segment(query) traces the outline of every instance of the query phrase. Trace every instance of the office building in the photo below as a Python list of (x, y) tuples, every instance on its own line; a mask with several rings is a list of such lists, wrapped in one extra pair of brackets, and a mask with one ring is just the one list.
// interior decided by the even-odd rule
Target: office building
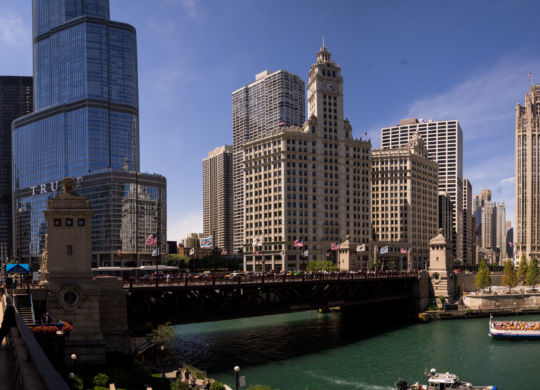
[(183, 239), (182, 240), (182, 244), (185, 249), (200, 248), (200, 238), (202, 238), (206, 236), (202, 233), (190, 233)]
[(203, 232), (205, 236), (213, 236), (213, 245), (226, 250), (228, 252), (233, 250), (233, 194), (232, 187), (233, 183), (232, 170), (232, 157), (233, 153), (232, 146), (226, 145), (217, 148), (208, 153), (208, 157), (203, 160)]
[(32, 102), (33, 96), (32, 77), (14, 76), (0, 76), (0, 258), (3, 262), (12, 255), (12, 241), (19, 242), (18, 231), (15, 234), (15, 239), (13, 239), (12, 232), (12, 185), (11, 181), (12, 173), (12, 144), (11, 125), (12, 121), (21, 116), (32, 112)]
[(472, 185), (468, 179), (463, 179), (463, 228), (464, 256), (463, 260), (465, 265), (471, 265), (475, 263), (475, 243), (474, 234), (473, 205)]
[(386, 127), (381, 129), (381, 141), (383, 150), (405, 146), (410, 139), (417, 131), (424, 140), (430, 157), (439, 164), (439, 191), (447, 193), (452, 201), (454, 210), (453, 223), (453, 254), (456, 260), (463, 261), (463, 193), (463, 134), (458, 120), (440, 121), (425, 121), (412, 118), (400, 120), (397, 126)]
[(540, 189), (538, 185), (540, 173), (540, 158), (538, 144), (538, 135), (540, 131), (540, 85), (536, 84), (530, 87), (529, 91), (526, 95), (524, 105), (516, 104), (515, 136), (515, 219), (516, 223), (514, 232), (515, 248), (515, 257), (520, 258), (523, 254), (529, 259), (533, 257), (540, 258)]
[(507, 231), (506, 224), (506, 214), (505, 203), (504, 202), (500, 203), (496, 203), (496, 246), (498, 250), (500, 261), (503, 262), (508, 258), (506, 242), (507, 240), (506, 235)]
[[(140, 203), (146, 202), (147, 193), (137, 190), (139, 162), (138, 89), (136, 39), (135, 29), (130, 25), (109, 20), (109, 0), (62, 1), (33, 0), (34, 112), (13, 121), (13, 174), (12, 181), (14, 194), (13, 215), (22, 210), (19, 218), (13, 218), (16, 232), (18, 220), (22, 223), (28, 218), (26, 234), (22, 239), (22, 254), (38, 263), (43, 248), (46, 228), (43, 212), (49, 199), (55, 196), (60, 181), (67, 176), (79, 178), (82, 192), (85, 183), (93, 183), (96, 175), (102, 174), (124, 186), (125, 198), (137, 193), (141, 196)], [(112, 255), (120, 249), (123, 253), (136, 253), (129, 261), (139, 261), (153, 252), (151, 247), (140, 248), (140, 242), (128, 244), (124, 241), (119, 249), (117, 238), (126, 234), (126, 227), (114, 223), (111, 241), (100, 240), (100, 223), (92, 224), (93, 253), (97, 262), (112, 261)], [(103, 193), (81, 194), (89, 198), (95, 211), (94, 220), (107, 221), (105, 212), (97, 202), (112, 204), (119, 201), (116, 187), (111, 183), (114, 188), (103, 185)], [(166, 253), (166, 230), (159, 229), (158, 244), (161, 254)], [(158, 213), (150, 218), (162, 221), (155, 226), (162, 226), (164, 206), (152, 208)], [(130, 224), (135, 220), (140, 220), (137, 215), (124, 218)], [(134, 179), (124, 179), (121, 174), (134, 175)], [(163, 193), (162, 180), (156, 185)], [(161, 203), (160, 194), (154, 202)]]
[(481, 244), (482, 248), (487, 249), (492, 251), (496, 251), (497, 245), (497, 220), (496, 218), (497, 208), (495, 203), (489, 202), (482, 207), (482, 211), (481, 230)]
[(245, 209), (244, 265), (246, 270), (274, 269), (278, 270), (304, 268), (310, 260), (337, 260), (336, 243), (349, 237), (351, 244), (366, 244), (366, 251), (360, 254), (360, 263), (367, 265), (370, 246), (371, 229), (370, 206), (370, 142), (353, 138), (351, 125), (344, 117), (343, 92), (343, 79), (341, 75), (341, 67), (331, 60), (331, 53), (323, 46), (317, 54), (316, 63), (311, 66), (308, 84), (308, 100), (309, 118), (302, 127), (284, 126), (243, 145), (245, 190), (244, 205)]
[[(378, 255), (379, 261), (385, 263), (394, 262), (399, 268), (412, 270), (427, 269), (429, 264), (430, 240), (437, 235), (438, 223), (437, 211), (438, 207), (438, 164), (429, 158), (425, 143), (417, 132), (405, 146), (391, 149), (376, 149), (372, 151), (372, 216), (373, 228), (377, 238), (379, 247), (388, 247), (388, 253)], [(448, 218), (449, 224), (451, 230), (451, 218)], [(448, 217), (452, 215), (449, 208)]]
[(300, 77), (286, 71), (281, 70), (274, 72), (264, 71), (256, 75), (255, 81), (237, 90), (232, 93), (233, 147), (233, 230), (234, 252), (238, 252), (243, 246), (244, 228), (244, 198), (243, 145), (253, 139), (267, 135), (281, 128), (288, 126), (302, 126), (305, 120), (305, 83)]
[(449, 196), (446, 192), (438, 192), (438, 228), (442, 229), (442, 233), (445, 238), (449, 244), (447, 245), (452, 248), (451, 240), (453, 236), (453, 204)]

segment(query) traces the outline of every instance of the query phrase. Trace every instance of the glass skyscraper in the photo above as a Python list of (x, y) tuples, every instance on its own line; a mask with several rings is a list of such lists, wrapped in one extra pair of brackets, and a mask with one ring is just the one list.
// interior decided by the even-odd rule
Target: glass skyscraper
[(11, 158), (12, 154), (11, 143), (11, 124), (14, 119), (21, 116), (32, 112), (32, 77), (16, 76), (0, 76), (0, 258), (3, 260), (12, 253), (12, 200), (11, 169), (12, 165)]
[[(136, 30), (128, 24), (111, 21), (109, 15), (109, 0), (33, 0), (34, 112), (13, 122), (13, 188), (16, 201), (13, 207), (13, 213), (21, 207), (28, 220), (23, 226), (29, 231), (23, 242), (23, 256), (35, 257), (40, 256), (43, 246), (46, 201), (55, 195), (59, 183), (65, 176), (80, 177), (113, 171), (139, 172), (138, 92)], [(112, 196), (106, 190), (100, 197)], [(111, 254), (120, 248), (109, 247)]]

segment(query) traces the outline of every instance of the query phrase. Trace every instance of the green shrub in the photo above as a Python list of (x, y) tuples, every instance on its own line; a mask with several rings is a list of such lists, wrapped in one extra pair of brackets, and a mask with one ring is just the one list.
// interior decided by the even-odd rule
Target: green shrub
[(171, 386), (170, 389), (173, 390), (189, 390), (188, 385), (184, 384), (181, 379), (179, 379), (174, 382), (171, 382)]
[(84, 383), (82, 378), (78, 376), (75, 376), (72, 380), (71, 378), (72, 388), (75, 390), (84, 390)]
[(224, 384), (221, 383), (216, 381), (217, 382), (213, 382), (210, 387), (210, 390), (225, 390), (225, 388)]
[(104, 373), (100, 373), (93, 377), (93, 384), (96, 386), (101, 386), (106, 387), (110, 382), (111, 384), (110, 379), (108, 375)]
[(206, 377), (206, 373), (192, 366), (185, 364), (184, 364), (183, 368), (189, 370), (191, 375), (193, 376), (197, 379), (205, 379)]

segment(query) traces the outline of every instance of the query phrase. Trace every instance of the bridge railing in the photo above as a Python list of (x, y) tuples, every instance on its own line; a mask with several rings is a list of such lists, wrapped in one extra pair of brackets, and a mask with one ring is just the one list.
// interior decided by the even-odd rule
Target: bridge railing
[[(30, 389), (69, 390), (69, 387), (61, 376), (52, 365), (23, 319), (20, 314), (16, 311), (15, 316), (17, 329), (12, 328), (10, 333), (7, 337), (6, 347), (8, 359), (8, 374), (12, 385), (15, 390)], [(2, 299), (2, 303), (5, 312), (5, 299)]]
[(230, 278), (223, 278), (201, 277), (197, 278), (190, 274), (184, 274), (172, 275), (168, 278), (153, 279), (135, 278), (124, 280), (124, 287), (141, 287), (189, 286), (212, 285), (229, 285), (267, 283), (305, 282), (320, 281), (343, 280), (376, 279), (403, 278), (418, 277), (418, 271), (359, 271), (357, 272), (332, 272), (328, 273), (318, 272), (313, 273), (307, 272), (297, 275), (288, 275), (285, 273), (274, 273), (270, 275), (259, 273), (246, 274), (243, 276), (237, 276)]

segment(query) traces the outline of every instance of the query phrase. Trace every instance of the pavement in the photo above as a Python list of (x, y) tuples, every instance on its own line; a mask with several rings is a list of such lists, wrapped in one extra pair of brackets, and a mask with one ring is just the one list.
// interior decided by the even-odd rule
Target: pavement
[[(204, 384), (205, 386), (205, 379), (197, 379), (195, 380), (196, 388), (194, 389), (205, 389)], [(177, 378), (177, 371), (173, 371), (165, 373), (166, 378), (171, 379), (171, 380)], [(228, 390), (232, 390), (231, 388), (226, 385), (225, 384), (225, 389)], [(181, 370), (182, 376), (183, 379), (184, 377), (184, 370)], [(214, 380), (209, 378), (211, 384)], [(187, 384), (186, 380), (183, 382)]]

